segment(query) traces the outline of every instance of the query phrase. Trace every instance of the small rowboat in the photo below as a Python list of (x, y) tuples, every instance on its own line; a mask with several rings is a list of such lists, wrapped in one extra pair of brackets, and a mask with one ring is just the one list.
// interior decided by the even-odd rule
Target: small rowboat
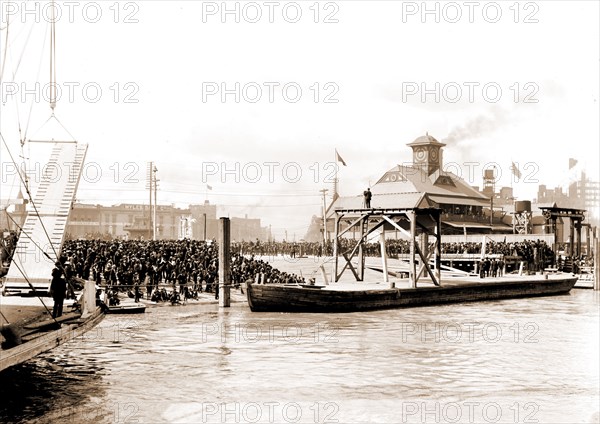
[(144, 313), (147, 305), (141, 304), (120, 304), (122, 305), (110, 306), (108, 307), (107, 314), (135, 314)]

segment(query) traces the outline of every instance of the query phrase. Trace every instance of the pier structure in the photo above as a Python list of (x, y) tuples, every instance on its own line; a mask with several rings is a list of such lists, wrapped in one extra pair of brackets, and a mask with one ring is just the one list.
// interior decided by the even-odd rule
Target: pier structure
[[(540, 207), (544, 216), (549, 224), (555, 236), (554, 245), (558, 246), (557, 220), (560, 218), (568, 218), (570, 221), (569, 232), (569, 247), (568, 256), (572, 258), (581, 256), (581, 230), (583, 225), (582, 223), (585, 219), (585, 210), (570, 208), (556, 207)], [(588, 230), (587, 238), (589, 241), (589, 226), (587, 226)]]
[[(415, 289), (419, 279), (427, 274), (435, 285), (441, 285), (441, 209), (432, 207), (416, 208), (379, 208), (335, 209), (333, 256), (333, 281), (337, 282), (347, 269), (351, 271), (357, 281), (364, 281), (365, 259), (365, 245), (369, 239), (379, 233), (380, 244), (384, 282), (388, 282), (387, 263), (387, 255), (385, 247), (385, 230), (397, 230), (410, 240), (409, 269), (409, 282), (411, 287)], [(357, 228), (359, 232), (357, 242), (351, 249), (343, 252), (343, 244), (344, 236)], [(433, 236), (434, 242), (433, 250), (429, 248), (429, 236)], [(432, 254), (434, 258), (434, 267), (429, 266)], [(356, 256), (359, 264), (355, 267), (352, 262)], [(343, 267), (339, 262), (343, 258)]]

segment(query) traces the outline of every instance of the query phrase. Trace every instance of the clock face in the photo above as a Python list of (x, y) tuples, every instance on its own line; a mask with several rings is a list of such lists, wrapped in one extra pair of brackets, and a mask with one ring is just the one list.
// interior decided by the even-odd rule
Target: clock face
[(430, 161), (437, 161), (438, 157), (438, 151), (436, 148), (432, 147), (429, 149), (429, 153)]
[(415, 151), (415, 157), (418, 161), (422, 161), (425, 159), (426, 155), (426, 153), (425, 148), (421, 147), (417, 147)]

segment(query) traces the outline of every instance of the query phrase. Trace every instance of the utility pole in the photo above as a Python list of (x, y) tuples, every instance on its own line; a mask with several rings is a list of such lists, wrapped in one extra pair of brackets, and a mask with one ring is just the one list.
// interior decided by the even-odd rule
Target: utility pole
[(157, 169), (154, 165), (152, 170), (153, 176), (154, 199), (153, 222), (153, 240), (156, 240), (156, 219), (157, 199), (157, 181), (161, 181), (156, 178)]
[(327, 243), (327, 238), (326, 215), (326, 195), (328, 191), (328, 189), (321, 189), (320, 192), (322, 194), (323, 200), (323, 251), (325, 252), (326, 247)]
[(149, 190), (149, 197), (148, 220), (148, 226), (147, 224), (148, 234), (147, 236), (149, 239), (152, 234), (153, 236), (152, 223), (153, 219), (152, 218), (152, 207), (153, 185), (153, 161), (147, 163), (147, 187)]

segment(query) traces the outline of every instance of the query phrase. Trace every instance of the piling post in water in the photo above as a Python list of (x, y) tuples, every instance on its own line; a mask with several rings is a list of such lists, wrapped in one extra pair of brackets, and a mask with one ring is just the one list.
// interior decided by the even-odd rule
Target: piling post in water
[(219, 223), (219, 277), (218, 281), (219, 287), (218, 286), (219, 294), (219, 307), (230, 307), (230, 290), (231, 286), (230, 275), (230, 222), (229, 218), (221, 217)]

